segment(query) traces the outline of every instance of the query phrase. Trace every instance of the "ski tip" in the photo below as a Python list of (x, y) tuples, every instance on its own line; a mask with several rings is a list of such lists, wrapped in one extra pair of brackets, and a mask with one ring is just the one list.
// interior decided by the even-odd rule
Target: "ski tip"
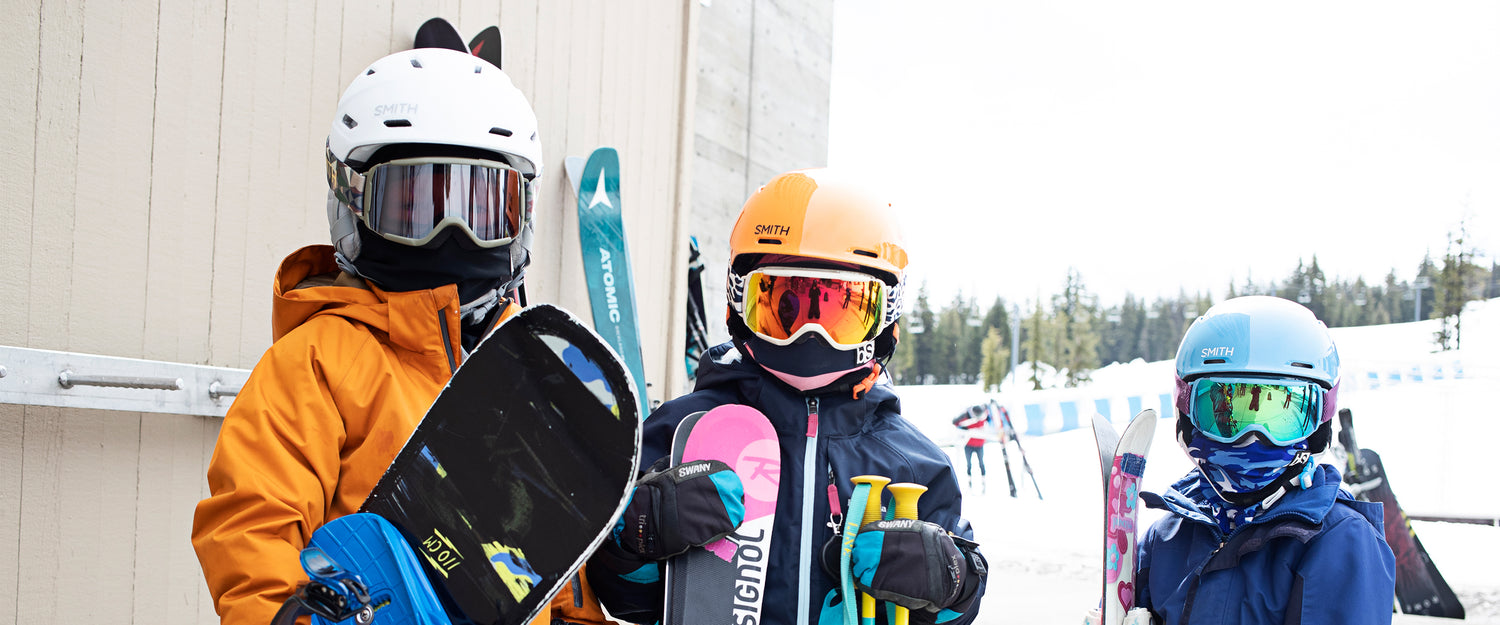
[(584, 157), (572, 156), (567, 156), (564, 161), (564, 166), (565, 174), (573, 191), (577, 195), (580, 187), (579, 182), (581, 179), (585, 161)]
[(1091, 421), (1093, 429), (1097, 432), (1102, 431), (1112, 431), (1113, 427), (1108, 417), (1096, 412), (1093, 416)]
[(413, 49), (430, 48), (448, 49), (468, 53), (469, 49), (456, 28), (444, 18), (434, 17), (423, 23), (416, 32), (413, 43)]

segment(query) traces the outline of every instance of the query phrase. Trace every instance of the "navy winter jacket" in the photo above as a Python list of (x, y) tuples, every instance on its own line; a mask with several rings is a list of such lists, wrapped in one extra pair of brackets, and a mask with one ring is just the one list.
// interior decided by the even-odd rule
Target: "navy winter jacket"
[(1167, 624), (1311, 625), (1391, 623), (1394, 592), (1394, 557), (1384, 538), (1381, 503), (1357, 501), (1341, 490), (1339, 472), (1330, 465), (1319, 465), (1311, 489), (1290, 491), (1266, 512), (1225, 536), (1217, 524), (1186, 493), (1208, 492), (1196, 470), (1174, 484), (1164, 496), (1142, 492), (1146, 505), (1171, 512), (1152, 526), (1141, 544), (1136, 604), (1148, 608)]
[[(800, 612), (812, 624), (839, 623), (841, 604), (825, 611), (825, 604), (835, 598), (836, 580), (821, 567), (819, 550), (834, 536), (833, 523), (842, 519), (831, 511), (828, 484), (835, 484), (843, 517), (861, 518), (844, 509), (852, 492), (851, 477), (869, 474), (888, 476), (894, 482), (914, 482), (930, 488), (919, 500), (919, 518), (939, 525), (958, 535), (972, 540), (972, 530), (960, 519), (961, 495), (948, 456), (900, 415), (899, 400), (890, 386), (881, 382), (857, 400), (847, 391), (805, 397), (776, 380), (756, 364), (742, 359), (738, 350), (728, 343), (715, 346), (702, 358), (694, 392), (661, 405), (643, 424), (642, 470), (669, 454), (676, 426), (685, 416), (726, 404), (744, 404), (758, 409), (768, 417), (779, 437), (782, 464), (761, 624), (796, 625)], [(588, 567), (590, 584), (612, 615), (637, 623), (659, 623), (663, 610), (664, 574), (615, 575), (602, 566)], [(982, 582), (965, 614), (911, 612), (911, 623), (931, 623), (935, 617), (953, 625), (969, 624), (977, 613), (984, 588)]]

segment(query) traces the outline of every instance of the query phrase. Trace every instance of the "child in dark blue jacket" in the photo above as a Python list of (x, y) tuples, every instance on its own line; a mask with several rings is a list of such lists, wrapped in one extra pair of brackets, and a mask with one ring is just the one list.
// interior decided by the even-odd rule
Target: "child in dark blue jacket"
[[(732, 532), (742, 519), (740, 484), (722, 465), (680, 481), (663, 468), (677, 424), (688, 415), (728, 404), (745, 404), (765, 413), (776, 431), (781, 457), (779, 488), (759, 623), (831, 625), (844, 622), (837, 570), (838, 557), (826, 558), (840, 522), (859, 522), (861, 512), (845, 510), (855, 475), (879, 475), (928, 487), (918, 506), (921, 522), (900, 527), (865, 525), (852, 549), (854, 584), (876, 597), (909, 608), (911, 623), (965, 624), (973, 620), (983, 593), (985, 566), (961, 517), (961, 494), (948, 457), (900, 415), (900, 404), (879, 366), (895, 349), (906, 255), (889, 205), (828, 170), (803, 170), (777, 176), (750, 196), (731, 234), (728, 324), (733, 341), (711, 348), (701, 360), (695, 391), (659, 407), (643, 425), (642, 476), (621, 524), (589, 562), (588, 579), (604, 605), (614, 616), (638, 623), (657, 623), (663, 614), (663, 562), (672, 555)], [(726, 502), (705, 513), (682, 502)]]
[(1141, 544), (1136, 602), (1166, 624), (1360, 624), (1391, 623), (1394, 592), (1394, 557), (1383, 536), (1381, 504), (1357, 501), (1341, 488), (1338, 470), (1313, 460), (1329, 444), (1339, 379), (1339, 355), (1325, 326), (1307, 308), (1280, 298), (1253, 296), (1228, 300), (1210, 309), (1189, 328), (1177, 353), (1175, 393), (1178, 443), (1198, 467), (1161, 495), (1141, 493), (1146, 505), (1170, 512), (1150, 528)]

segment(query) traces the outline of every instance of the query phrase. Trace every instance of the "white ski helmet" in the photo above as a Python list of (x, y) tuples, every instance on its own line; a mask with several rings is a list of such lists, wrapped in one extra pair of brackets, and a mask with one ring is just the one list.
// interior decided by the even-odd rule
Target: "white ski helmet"
[[(464, 147), (495, 153), (526, 177), (534, 194), (534, 181), (542, 175), (543, 161), (536, 116), (527, 100), (501, 69), (469, 53), (437, 48), (422, 48), (395, 53), (375, 61), (351, 82), (340, 98), (327, 141), (330, 189), (337, 192), (340, 186), (335, 173), (340, 164), (362, 173), (370, 167), (369, 159), (382, 147), (401, 144), (432, 144)], [(350, 262), (358, 257), (360, 242), (356, 232), (358, 206), (350, 206), (349, 197), (331, 193), (328, 204), (331, 237), (336, 249)], [(529, 205), (525, 221), (515, 243), (528, 250), (533, 229)]]

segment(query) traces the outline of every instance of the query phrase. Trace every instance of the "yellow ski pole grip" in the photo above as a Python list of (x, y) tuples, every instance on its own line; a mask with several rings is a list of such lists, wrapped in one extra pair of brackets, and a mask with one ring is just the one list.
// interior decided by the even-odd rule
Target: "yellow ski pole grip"
[[(870, 484), (869, 498), (860, 523), (862, 525), (881, 520), (881, 503), (882, 489), (891, 481), (888, 477), (873, 475), (866, 475), (850, 478), (855, 485)], [(875, 615), (875, 599), (868, 594), (862, 592), (860, 598), (860, 614), (862, 623), (873, 623)]]
[[(910, 483), (898, 483), (887, 486), (893, 496), (893, 503), (895, 510), (895, 519), (918, 519), (918, 509), (917, 502), (921, 495), (928, 490), (926, 486)], [(909, 625), (909, 609), (898, 605), (895, 608), (895, 625)]]

